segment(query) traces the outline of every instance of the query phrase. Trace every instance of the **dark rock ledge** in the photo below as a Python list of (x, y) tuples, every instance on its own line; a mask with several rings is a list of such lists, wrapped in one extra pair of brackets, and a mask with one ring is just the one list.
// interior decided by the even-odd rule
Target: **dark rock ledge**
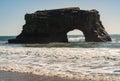
[(34, 13), (30, 14), (26, 14), (25, 17), (26, 23), (23, 27), (23, 29), (20, 35), (19, 35), (14, 39), (9, 39), (8, 42), (11, 43), (41, 43), (58, 42), (68, 42), (67, 35), (68, 32), (75, 29), (78, 29), (83, 32), (83, 33), (85, 37), (85, 41), (88, 42), (104, 42), (111, 41), (111, 39), (110, 37), (103, 26), (100, 20), (100, 16), (98, 11), (96, 10), (80, 10), (80, 8), (78, 7), (70, 7), (72, 8), (55, 9), (51, 10), (37, 11)]

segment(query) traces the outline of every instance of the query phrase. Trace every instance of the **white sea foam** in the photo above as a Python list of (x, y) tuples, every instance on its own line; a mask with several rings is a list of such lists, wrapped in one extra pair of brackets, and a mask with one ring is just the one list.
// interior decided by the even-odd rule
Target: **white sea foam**
[(114, 78), (118, 80), (119, 81), (120, 79), (120, 50), (119, 48), (114, 49), (108, 48), (53, 48), (55, 47), (49, 48), (45, 48), (23, 47), (5, 46), (0, 46), (0, 70), (14, 71), (23, 72), (30, 72), (38, 74), (55, 75), (59, 74), (63, 75), (82, 76), (107, 76), (110, 78)]

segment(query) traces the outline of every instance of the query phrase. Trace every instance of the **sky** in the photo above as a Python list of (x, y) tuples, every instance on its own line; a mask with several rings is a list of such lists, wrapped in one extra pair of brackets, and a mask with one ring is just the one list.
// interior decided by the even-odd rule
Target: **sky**
[[(80, 7), (80, 9), (85, 10), (89, 10), (94, 9), (98, 10), (100, 14), (100, 18), (107, 32), (111, 34), (120, 34), (120, 0), (0, 0), (0, 36), (15, 36), (21, 33), (22, 27), (25, 23), (24, 16), (26, 13), (32, 13), (38, 10), (56, 9), (58, 8), (71, 7)], [(73, 34), (78, 33), (80, 32), (78, 31), (74, 31)]]

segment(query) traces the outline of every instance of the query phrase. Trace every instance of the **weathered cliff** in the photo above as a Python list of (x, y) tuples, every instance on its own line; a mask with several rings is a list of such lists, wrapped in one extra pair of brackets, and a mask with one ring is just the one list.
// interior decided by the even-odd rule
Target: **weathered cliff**
[(23, 29), (20, 35), (17, 36), (16, 39), (11, 39), (7, 41), (10, 43), (41, 43), (58, 42), (68, 42), (67, 36), (67, 32), (68, 32), (74, 29), (78, 29), (82, 31), (85, 37), (85, 40), (88, 42), (102, 42), (111, 41), (111, 39), (107, 32), (106, 33), (105, 29), (102, 24), (100, 20), (100, 16), (97, 10), (89, 10), (91, 11), (85, 10), (81, 10), (77, 7), (73, 7), (75, 8), (70, 8), (58, 9), (50, 10), (38, 11), (34, 13), (30, 14), (26, 14), (25, 17), (26, 23), (23, 27)]

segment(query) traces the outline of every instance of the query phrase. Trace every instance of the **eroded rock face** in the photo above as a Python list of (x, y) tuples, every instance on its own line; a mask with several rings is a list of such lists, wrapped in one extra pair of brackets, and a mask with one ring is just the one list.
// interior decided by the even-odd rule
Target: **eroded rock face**
[(16, 39), (11, 39), (7, 41), (10, 43), (41, 43), (58, 42), (68, 42), (67, 35), (68, 32), (74, 29), (78, 29), (82, 31), (85, 37), (85, 40), (88, 42), (104, 42), (111, 41), (111, 39), (107, 32), (106, 33), (105, 29), (102, 24), (100, 20), (100, 16), (97, 10), (91, 10), (89, 11), (85, 10), (81, 10), (77, 7), (73, 8), (69, 8), (59, 9), (50, 10), (38, 11), (34, 13), (30, 14), (26, 14), (25, 17), (26, 23), (23, 27), (23, 29), (20, 35), (17, 36)]

